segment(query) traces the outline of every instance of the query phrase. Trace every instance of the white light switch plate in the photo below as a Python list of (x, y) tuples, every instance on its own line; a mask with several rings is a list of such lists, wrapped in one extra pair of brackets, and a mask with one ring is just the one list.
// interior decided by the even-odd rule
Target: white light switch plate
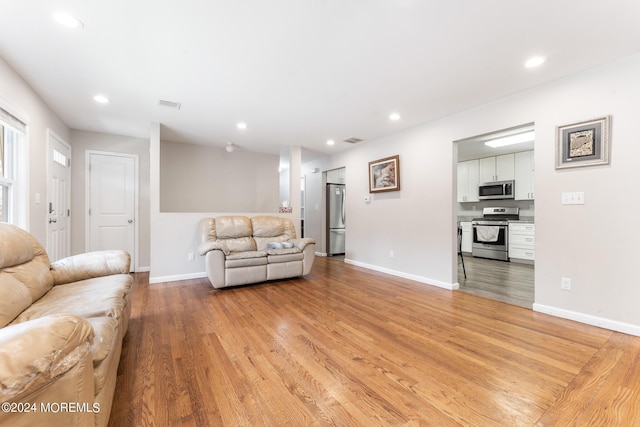
[(562, 204), (565, 205), (580, 205), (584, 204), (584, 192), (563, 192), (562, 195)]

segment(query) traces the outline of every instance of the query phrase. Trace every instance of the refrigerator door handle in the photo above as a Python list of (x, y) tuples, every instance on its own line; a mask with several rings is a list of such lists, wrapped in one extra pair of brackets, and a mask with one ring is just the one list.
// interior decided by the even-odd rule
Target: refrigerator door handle
[(346, 227), (346, 211), (345, 207), (346, 195), (346, 191), (343, 187), (342, 192), (342, 213), (341, 211), (342, 218), (342, 222)]

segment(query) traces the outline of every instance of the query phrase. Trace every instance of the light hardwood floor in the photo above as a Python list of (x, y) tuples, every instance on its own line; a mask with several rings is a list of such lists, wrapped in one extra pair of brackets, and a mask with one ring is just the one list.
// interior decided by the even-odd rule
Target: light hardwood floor
[(464, 263), (468, 277), (465, 279), (460, 257), (458, 257), (458, 282), (460, 286), (459, 290), (465, 292), (528, 308), (532, 308), (534, 301), (534, 265), (514, 262), (507, 262), (481, 258), (475, 258), (469, 253), (463, 253)]
[(461, 292), (453, 292), (345, 264), (339, 260), (319, 257), (307, 278), (215, 291), (205, 279), (149, 285), (146, 275), (136, 274), (129, 331), (125, 339), (109, 426), (586, 426), (640, 426), (640, 338), (592, 327)]

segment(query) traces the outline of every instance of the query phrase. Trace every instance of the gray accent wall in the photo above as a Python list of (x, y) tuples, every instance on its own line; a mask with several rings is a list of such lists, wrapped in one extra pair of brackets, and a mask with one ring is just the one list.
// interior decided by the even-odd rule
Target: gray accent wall
[(160, 141), (160, 212), (277, 212), (279, 204), (280, 180), (278, 169), (280, 159), (278, 155), (242, 151), (240, 148), (228, 154), (225, 149), (194, 144)]

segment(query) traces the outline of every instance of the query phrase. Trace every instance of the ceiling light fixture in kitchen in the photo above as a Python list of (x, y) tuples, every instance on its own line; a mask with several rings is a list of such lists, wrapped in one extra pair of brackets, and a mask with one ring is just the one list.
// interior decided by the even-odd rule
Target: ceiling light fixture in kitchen
[(494, 148), (510, 145), (528, 142), (531, 142), (535, 140), (535, 132), (533, 131), (512, 135), (504, 137), (498, 138), (485, 142), (485, 145)]
[(57, 12), (53, 14), (54, 20), (59, 23), (59, 24), (72, 29), (80, 29), (84, 28), (84, 24), (80, 20), (73, 16), (69, 14), (62, 12)]
[(393, 121), (397, 121), (400, 120), (401, 117), (399, 113), (392, 113), (389, 115), (389, 119)]
[(539, 66), (546, 62), (546, 58), (541, 56), (534, 56), (536, 57), (532, 57), (525, 62), (525, 67), (528, 68), (534, 68)]
[(238, 122), (237, 125), (236, 125), (239, 130), (243, 130), (247, 129), (247, 124), (243, 122)]
[(95, 102), (103, 104), (109, 103), (110, 102), (108, 98), (106, 96), (102, 95), (95, 95), (93, 98)]
[(330, 139), (331, 140), (327, 140), (326, 143), (327, 145), (332, 146), (335, 144), (335, 141)]

